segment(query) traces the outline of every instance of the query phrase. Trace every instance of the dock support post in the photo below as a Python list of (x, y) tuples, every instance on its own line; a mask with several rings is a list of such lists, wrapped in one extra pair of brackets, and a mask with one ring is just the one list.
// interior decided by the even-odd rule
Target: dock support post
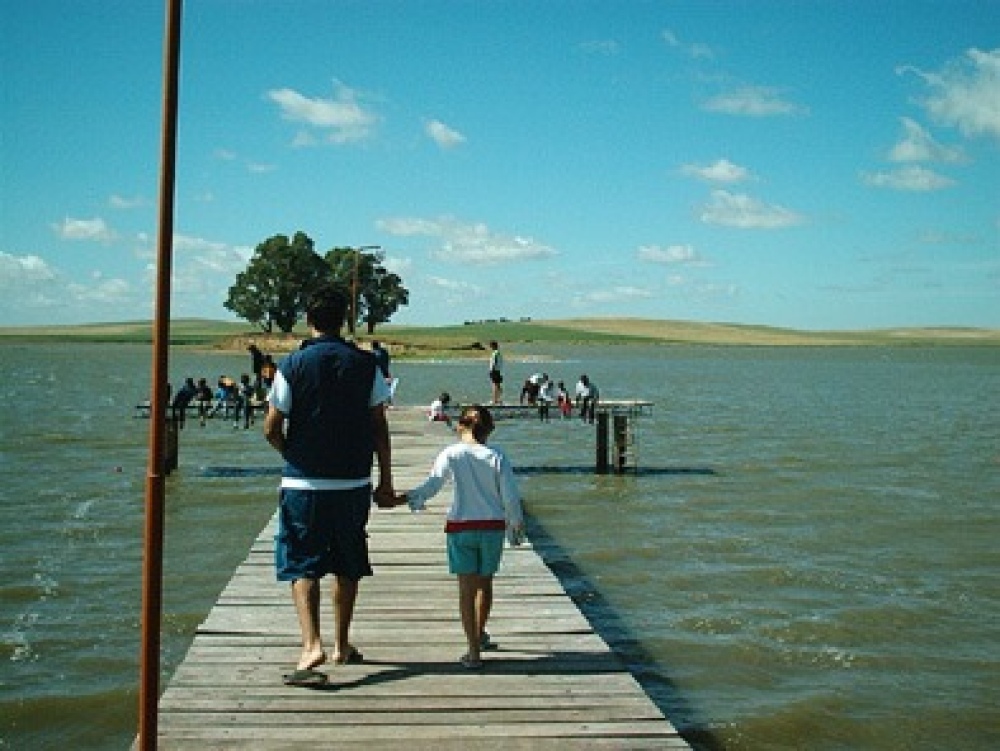
[(598, 474), (608, 474), (609, 470), (609, 436), (608, 413), (604, 412), (599, 412), (596, 416), (596, 453), (595, 472)]
[(168, 475), (173, 471), (177, 469), (179, 464), (179, 433), (177, 421), (172, 413), (168, 413), (166, 417), (165, 432), (164, 459), (164, 474)]
[(615, 454), (615, 463), (616, 471), (619, 475), (624, 473), (627, 462), (628, 428), (628, 419), (627, 415), (613, 415), (613, 435)]

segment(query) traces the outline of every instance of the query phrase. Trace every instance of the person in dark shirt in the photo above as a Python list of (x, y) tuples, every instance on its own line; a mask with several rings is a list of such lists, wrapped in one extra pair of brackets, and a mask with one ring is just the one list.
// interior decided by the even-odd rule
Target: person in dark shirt
[(264, 353), (254, 344), (250, 344), (247, 349), (251, 357), (251, 371), (254, 377), (253, 385), (255, 389), (261, 387), (261, 372), (264, 362)]
[(371, 478), (373, 452), (377, 460), (379, 479), (374, 494), (376, 500), (394, 497), (391, 463), (391, 443), (384, 407), (390, 393), (372, 355), (340, 337), (347, 309), (347, 297), (334, 287), (316, 293), (307, 304), (306, 319), (313, 336), (280, 362), (274, 378), (264, 428), (265, 438), (284, 458), (278, 512), (278, 531), (274, 542), (277, 580), (290, 582), (300, 628), (302, 649), (295, 671), (283, 677), (286, 685), (313, 686), (326, 684), (328, 676), (316, 668), (328, 661), (319, 627), (319, 580), (328, 574), (334, 575), (333, 596), (336, 628), (332, 660), (336, 664), (359, 662), (363, 657), (348, 637), (361, 578), (372, 574), (367, 545), (367, 524), (373, 497)]
[(192, 377), (188, 377), (175, 395), (171, 404), (172, 418), (179, 428), (183, 428), (185, 423), (186, 413), (188, 406), (195, 397), (197, 393), (197, 388)]

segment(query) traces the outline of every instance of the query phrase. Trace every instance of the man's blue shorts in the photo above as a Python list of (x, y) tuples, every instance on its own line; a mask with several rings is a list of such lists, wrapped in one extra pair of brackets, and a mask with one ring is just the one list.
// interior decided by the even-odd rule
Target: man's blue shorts
[(278, 530), (275, 539), (275, 557), (277, 580), (282, 581), (295, 581), (302, 578), (319, 579), (328, 574), (341, 575), (355, 581), (373, 574), (368, 553), (366, 527), (370, 514), (372, 487), (367, 485), (360, 488), (344, 490), (309, 490), (282, 488), (279, 495)]
[(486, 576), (492, 576), (498, 571), (503, 551), (505, 532), (501, 530), (465, 530), (458, 532), (450, 532), (446, 535), (449, 572), (454, 575), (463, 574), (476, 574)]

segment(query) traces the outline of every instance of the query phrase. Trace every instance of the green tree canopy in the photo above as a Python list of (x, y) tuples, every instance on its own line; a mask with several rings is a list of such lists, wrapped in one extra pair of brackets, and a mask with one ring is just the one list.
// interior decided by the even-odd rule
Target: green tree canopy
[(327, 253), (325, 259), (332, 274), (333, 280), (348, 290), (353, 301), (356, 281), (356, 309), (348, 317), (348, 324), (351, 334), (355, 332), (357, 324), (364, 321), (368, 335), (374, 332), (376, 325), (388, 322), (401, 305), (408, 304), (408, 291), (397, 274), (390, 272), (383, 266), (384, 255), (381, 251), (371, 252), (349, 248), (334, 248)]
[(304, 311), (305, 301), (318, 286), (330, 280), (330, 267), (314, 249), (314, 242), (302, 231), (295, 234), (291, 241), (284, 235), (276, 235), (258, 244), (246, 270), (239, 273), (223, 306), (270, 334), (275, 326), (281, 331), (287, 333), (291, 331)]

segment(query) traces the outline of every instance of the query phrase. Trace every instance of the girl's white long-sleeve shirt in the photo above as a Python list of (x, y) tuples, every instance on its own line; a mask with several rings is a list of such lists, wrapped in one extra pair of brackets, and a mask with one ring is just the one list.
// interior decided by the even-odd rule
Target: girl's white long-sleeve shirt
[(519, 493), (511, 464), (501, 450), (483, 444), (459, 442), (447, 447), (439, 453), (426, 480), (407, 494), (409, 507), (415, 511), (425, 508), (427, 501), (437, 494), (449, 480), (453, 483), (452, 501), (447, 513), (446, 531), (451, 532), (472, 529), (499, 529), (523, 525), (523, 512)]

